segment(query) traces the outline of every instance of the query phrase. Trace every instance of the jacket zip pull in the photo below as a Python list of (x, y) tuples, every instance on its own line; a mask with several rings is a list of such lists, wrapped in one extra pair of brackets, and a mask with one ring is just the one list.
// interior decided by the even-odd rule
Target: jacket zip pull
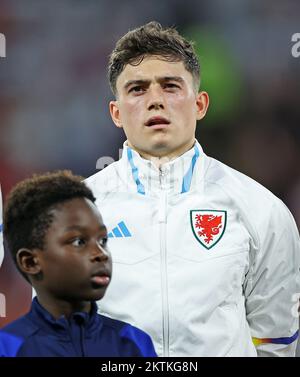
[(167, 194), (165, 190), (163, 189), (162, 180), (164, 174), (160, 168), (159, 170), (159, 177), (160, 187), (162, 191), (160, 194), (159, 205), (159, 210), (158, 217), (159, 223), (166, 223), (167, 213), (167, 204), (166, 206), (167, 200)]

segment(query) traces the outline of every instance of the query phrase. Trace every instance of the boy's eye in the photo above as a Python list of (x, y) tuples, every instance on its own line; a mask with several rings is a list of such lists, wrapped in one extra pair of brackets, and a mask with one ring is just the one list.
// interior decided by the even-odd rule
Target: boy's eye
[(85, 245), (85, 240), (81, 238), (78, 238), (74, 239), (71, 243), (73, 246), (78, 247)]
[(105, 248), (107, 244), (108, 240), (108, 239), (107, 237), (103, 237), (99, 239), (99, 243), (101, 246), (101, 247)]

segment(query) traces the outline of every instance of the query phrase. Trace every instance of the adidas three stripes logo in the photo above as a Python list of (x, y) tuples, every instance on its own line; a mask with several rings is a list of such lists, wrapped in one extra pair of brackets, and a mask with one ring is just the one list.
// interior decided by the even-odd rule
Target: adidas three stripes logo
[(122, 221), (118, 223), (116, 227), (112, 229), (112, 231), (108, 233), (108, 238), (112, 238), (117, 237), (117, 238), (126, 237), (132, 237), (131, 233), (130, 232), (124, 222), (125, 221)]

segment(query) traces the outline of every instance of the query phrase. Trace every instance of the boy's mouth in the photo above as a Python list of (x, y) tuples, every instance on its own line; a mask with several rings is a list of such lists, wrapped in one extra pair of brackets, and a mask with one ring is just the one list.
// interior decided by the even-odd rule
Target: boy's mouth
[(110, 281), (110, 277), (108, 276), (104, 276), (105, 275), (101, 276), (93, 276), (92, 279), (91, 279), (94, 284), (101, 286), (106, 286), (108, 285)]
[(110, 282), (111, 278), (111, 274), (106, 270), (101, 270), (97, 272), (93, 274), (92, 273), (91, 279), (92, 283), (98, 286), (108, 286)]

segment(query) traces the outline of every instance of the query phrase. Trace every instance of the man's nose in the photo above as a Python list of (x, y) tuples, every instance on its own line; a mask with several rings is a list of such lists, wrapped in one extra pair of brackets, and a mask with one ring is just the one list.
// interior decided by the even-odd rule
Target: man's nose
[(155, 110), (164, 109), (165, 107), (164, 95), (161, 87), (159, 86), (154, 86), (149, 89), (149, 93), (148, 110)]

